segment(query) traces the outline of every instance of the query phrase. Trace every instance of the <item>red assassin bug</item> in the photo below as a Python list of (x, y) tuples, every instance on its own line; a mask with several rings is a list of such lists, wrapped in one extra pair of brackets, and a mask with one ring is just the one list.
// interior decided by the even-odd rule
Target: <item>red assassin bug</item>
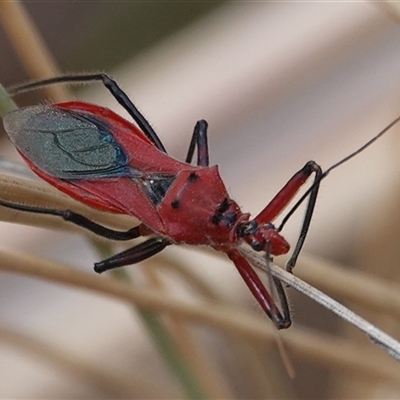
[[(144, 236), (151, 236), (147, 240), (127, 250), (95, 264), (95, 271), (100, 273), (110, 269), (139, 262), (161, 251), (170, 244), (206, 244), (226, 253), (263, 309), (279, 329), (290, 327), (291, 321), (285, 293), (280, 281), (272, 278), (279, 297), (280, 307), (276, 306), (271, 296), (248, 262), (238, 251), (239, 244), (246, 241), (255, 251), (265, 251), (268, 261), (270, 255), (280, 255), (289, 252), (289, 245), (279, 232), (290, 216), (305, 198), (310, 197), (297, 244), (286, 268), (292, 270), (303, 245), (310, 223), (317, 196), (320, 181), (333, 169), (364, 149), (386, 131), (390, 126), (356, 152), (324, 172), (315, 162), (311, 161), (295, 174), (264, 209), (251, 221), (249, 213), (243, 213), (235, 201), (230, 198), (219, 175), (217, 166), (209, 167), (206, 121), (200, 120), (196, 124), (185, 162), (181, 162), (169, 157), (157, 134), (116, 82), (104, 74), (89, 74), (58, 77), (28, 84), (14, 89), (16, 93), (55, 83), (77, 83), (89, 81), (100, 81), (133, 118), (137, 126), (104, 107), (79, 101), (74, 101), (30, 107), (14, 111), (4, 117), (4, 127), (13, 143), (30, 168), (43, 179), (72, 197), (94, 208), (137, 217), (142, 224), (127, 231), (117, 231), (96, 223), (73, 211), (43, 208), (11, 203), (0, 199), (0, 205), (18, 210), (59, 216), (96, 234), (114, 240), (128, 240)], [(290, 211), (278, 228), (271, 223), (287, 205), (312, 173), (316, 173), (314, 183)], [(190, 165), (197, 146), (197, 166)]]

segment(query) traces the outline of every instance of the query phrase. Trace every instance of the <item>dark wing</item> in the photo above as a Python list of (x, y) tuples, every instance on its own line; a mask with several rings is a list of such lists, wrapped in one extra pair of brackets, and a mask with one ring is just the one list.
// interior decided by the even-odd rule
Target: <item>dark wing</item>
[(139, 179), (143, 173), (129, 166), (126, 154), (121, 146), (116, 141), (111, 133), (111, 129), (106, 120), (87, 112), (68, 110), (51, 106), (35, 106), (16, 110), (6, 115), (3, 120), (5, 129), (14, 145), (28, 161), (47, 173), (55, 177), (68, 180), (75, 179), (109, 178), (125, 176)]

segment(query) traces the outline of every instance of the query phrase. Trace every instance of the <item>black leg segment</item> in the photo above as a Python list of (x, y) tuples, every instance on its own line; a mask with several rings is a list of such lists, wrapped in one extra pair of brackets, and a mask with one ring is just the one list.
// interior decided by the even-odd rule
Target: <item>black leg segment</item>
[(132, 102), (123, 90), (119, 87), (117, 83), (107, 75), (103, 73), (94, 73), (96, 74), (74, 75), (68, 75), (51, 78), (14, 87), (9, 89), (9, 93), (13, 95), (19, 93), (39, 88), (48, 85), (62, 83), (76, 84), (94, 81), (101, 81), (117, 101), (129, 114), (146, 135), (155, 145), (160, 151), (167, 153), (159, 137), (146, 119)]
[(57, 216), (63, 218), (63, 219), (83, 228), (95, 234), (108, 239), (120, 241), (124, 241), (137, 238), (141, 236), (139, 226), (130, 229), (126, 231), (119, 231), (108, 228), (89, 219), (80, 214), (74, 212), (70, 210), (51, 209), (31, 206), (9, 202), (0, 199), (0, 206), (6, 207), (12, 209), (25, 212), (30, 212), (38, 214)]
[(286, 268), (288, 272), (292, 272), (305, 241), (310, 225), (316, 202), (320, 185), (322, 174), (321, 167), (313, 161), (311, 161), (306, 164), (304, 168), (308, 168), (310, 173), (315, 172), (315, 178), (311, 187), (303, 195), (284, 218), (277, 231), (281, 231), (283, 227), (291, 216), (308, 196), (309, 198), (305, 215), (298, 240), (290, 258), (286, 264)]
[(185, 162), (190, 164), (192, 161), (196, 144), (197, 146), (197, 153), (198, 151), (197, 164), (199, 166), (209, 166), (209, 157), (208, 142), (207, 131), (208, 125), (205, 120), (199, 120), (196, 124), (194, 130), (189, 147), (187, 155)]
[(111, 269), (134, 264), (144, 260), (160, 252), (167, 246), (172, 243), (166, 239), (155, 238), (151, 238), (123, 252), (117, 254), (107, 259), (97, 263), (95, 263), (94, 269), (96, 273), (101, 273)]
[(292, 322), (291, 319), (290, 311), (285, 291), (281, 282), (278, 278), (271, 276), (278, 295), (280, 308), (283, 313), (275, 316), (275, 322), (278, 329), (285, 329), (290, 327)]

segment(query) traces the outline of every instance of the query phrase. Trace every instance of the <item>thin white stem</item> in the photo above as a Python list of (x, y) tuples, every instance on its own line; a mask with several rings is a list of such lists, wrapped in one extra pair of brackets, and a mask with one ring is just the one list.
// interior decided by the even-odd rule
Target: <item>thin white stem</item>
[(296, 290), (304, 294), (320, 304), (365, 333), (370, 339), (374, 343), (382, 347), (386, 352), (400, 362), (400, 343), (396, 340), (338, 302), (294, 275), (289, 273), (285, 270), (271, 263), (268, 268), (266, 265), (266, 258), (261, 253), (257, 253), (245, 247), (241, 247), (240, 251), (252, 265), (265, 271), (271, 274)]

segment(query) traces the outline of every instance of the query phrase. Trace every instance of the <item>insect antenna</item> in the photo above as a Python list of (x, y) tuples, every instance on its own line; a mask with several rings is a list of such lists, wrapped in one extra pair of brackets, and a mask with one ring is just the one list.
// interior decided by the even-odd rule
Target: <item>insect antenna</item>
[(317, 186), (319, 186), (321, 181), (326, 178), (331, 171), (337, 168), (351, 159), (365, 150), (382, 136), (395, 125), (400, 121), (400, 117), (398, 117), (388, 125), (381, 131), (375, 136), (362, 146), (324, 171), (320, 176), (316, 178), (312, 185), (308, 189), (295, 204), (283, 219), (278, 229), (279, 233), (283, 228), (284, 226), (290, 218), (298, 208), (303, 202)]

